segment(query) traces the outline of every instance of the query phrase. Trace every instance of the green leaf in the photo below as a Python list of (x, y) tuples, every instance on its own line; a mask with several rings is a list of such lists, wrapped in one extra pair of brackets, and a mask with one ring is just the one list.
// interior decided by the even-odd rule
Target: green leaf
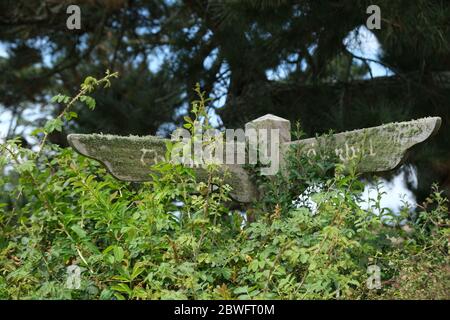
[(309, 257), (308, 252), (307, 254), (306, 249), (302, 248), (299, 253), (300, 253), (300, 257), (299, 258), (301, 263), (304, 264), (308, 261)]
[(129, 288), (127, 284), (123, 283), (119, 283), (119, 284), (112, 286), (111, 289), (117, 291), (121, 292), (126, 293), (129, 295), (133, 294), (132, 293), (132, 290)]
[(31, 160), (27, 160), (18, 165), (17, 168), (16, 168), (19, 173), (30, 172), (32, 171), (35, 166), (35, 163)]
[(33, 136), (37, 136), (41, 133), (44, 133), (44, 129), (42, 128), (37, 128), (35, 129), (31, 132), (32, 137)]
[(233, 290), (233, 291), (235, 294), (239, 294), (248, 293), (248, 289), (250, 289), (246, 286), (242, 287), (239, 287)]
[(188, 123), (192, 124), (193, 122), (193, 120), (188, 116), (184, 116), (183, 119), (184, 119), (186, 123)]
[(71, 97), (64, 95), (60, 94), (56, 94), (58, 95), (53, 96), (50, 101), (53, 103), (57, 102), (58, 103), (62, 103), (62, 102), (66, 104), (70, 101)]
[(85, 238), (86, 236), (86, 232), (78, 225), (73, 225), (71, 226), (71, 230), (72, 230), (81, 238)]
[(108, 253), (109, 252), (114, 249), (114, 246), (111, 245), (109, 246), (105, 249), (103, 250), (102, 254), (104, 255)]
[(257, 271), (259, 267), (259, 261), (255, 259), (256, 260), (251, 261), (250, 265), (249, 266), (249, 270), (252, 271)]
[(57, 131), (61, 132), (63, 123), (61, 119), (59, 118), (54, 118), (56, 119), (51, 119), (47, 121), (44, 127), (44, 130), (48, 133), (50, 133), (56, 130)]
[(133, 269), (133, 271), (131, 275), (131, 279), (133, 280), (139, 276), (145, 269), (141, 267), (137, 266), (136, 265)]
[(128, 281), (132, 280), (127, 277), (122, 275), (117, 275), (119, 276), (113, 276), (113, 278), (111, 279), (125, 282), (130, 282)]
[(114, 295), (117, 299), (118, 300), (126, 300), (126, 298), (122, 295), (119, 293), (114, 293)]
[(79, 115), (75, 112), (69, 112), (65, 114), (65, 118), (68, 122), (69, 121), (74, 118), (77, 118), (78, 116)]
[(55, 103), (58, 99), (60, 95), (60, 94), (53, 96), (50, 101), (51, 103)]
[(85, 83), (81, 84), (81, 88), (83, 91), (90, 92), (94, 90), (95, 85), (99, 84), (98, 83), (98, 80), (95, 78), (91, 76), (88, 76), (84, 81), (84, 82)]
[(91, 97), (86, 95), (82, 95), (80, 98), (80, 101), (84, 103), (90, 110), (94, 110), (96, 106), (96, 100)]
[(119, 246), (115, 246), (113, 251), (114, 253), (115, 260), (116, 262), (120, 262), (122, 261), (124, 256), (124, 252), (123, 248)]

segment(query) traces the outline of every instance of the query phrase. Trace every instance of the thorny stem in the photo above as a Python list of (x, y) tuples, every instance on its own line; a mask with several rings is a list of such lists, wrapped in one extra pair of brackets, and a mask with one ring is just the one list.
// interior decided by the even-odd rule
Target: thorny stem
[[(56, 118), (56, 119), (60, 119), (65, 115), (75, 102), (77, 102), (82, 96), (86, 94), (92, 90), (92, 88), (88, 86), (86, 86), (81, 88), (77, 95), (70, 100), (67, 104), (63, 110)], [(108, 84), (111, 78), (117, 78), (118, 76), (118, 72), (110, 73), (108, 72), (106, 76), (103, 78), (99, 80), (95, 81), (94, 85), (99, 86), (103, 84)], [(39, 145), (38, 151), (36, 154), (36, 159), (38, 158), (41, 153), (50, 133), (46, 131), (45, 130), (44, 136), (41, 141)]]
[[(62, 230), (72, 241), (76, 243), (76, 242), (67, 230), (63, 222), (61, 221), (56, 213), (57, 213), (40, 190), (40, 185), (31, 172), (28, 171), (24, 172), (28, 175), (32, 183), (37, 191), (37, 196), (42, 202), (47, 210), (55, 215)], [(93, 86), (82, 86), (82, 87), (76, 96), (71, 99), (63, 110), (55, 119), (61, 119), (68, 111), (73, 104), (77, 101), (84, 95), (89, 92), (93, 91)], [(110, 84), (110, 79), (119, 77), (117, 72), (111, 73), (108, 70), (106, 76), (99, 80), (95, 80), (93, 84), (95, 86), (99, 86), (103, 84), (107, 85)], [(49, 135), (49, 132), (45, 131), (44, 136), (40, 142), (38, 151), (35, 156), (36, 161), (38, 159), (44, 147)], [(16, 164), (20, 166), (21, 162), (15, 153), (9, 148), (5, 145), (1, 146), (9, 153)], [(88, 268), (91, 273), (93, 273), (93, 271), (83, 256), (77, 244), (76, 246), (76, 250), (79, 256)]]

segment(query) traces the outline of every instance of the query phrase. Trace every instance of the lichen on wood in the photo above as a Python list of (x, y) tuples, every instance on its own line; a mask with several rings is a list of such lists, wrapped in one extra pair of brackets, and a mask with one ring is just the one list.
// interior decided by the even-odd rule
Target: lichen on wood
[[(312, 154), (317, 155), (321, 152), (333, 153), (337, 160), (345, 164), (357, 161), (357, 170), (362, 173), (379, 172), (391, 170), (404, 161), (406, 152), (415, 145), (424, 141), (437, 132), (442, 121), (438, 116), (404, 122), (394, 123), (335, 134), (330, 137), (325, 136), (289, 142), (281, 143), (280, 162), (283, 163), (291, 147), (301, 146), (306, 155)], [(97, 134), (72, 134), (67, 137), (70, 144), (78, 153), (99, 161), (104, 164), (112, 175), (118, 179), (126, 181), (151, 181), (151, 165), (165, 160), (166, 144), (169, 140), (152, 136), (120, 136)], [(253, 184), (249, 175), (241, 164), (221, 164), (218, 173), (225, 177), (223, 181), (233, 188), (231, 195), (236, 201), (247, 203), (256, 200), (258, 195), (257, 187)], [(266, 126), (279, 129), (284, 134), (288, 133), (290, 126), (288, 121), (269, 115), (253, 121), (248, 127), (254, 127), (258, 130)], [(199, 181), (207, 180), (207, 172), (202, 166), (193, 168)], [(282, 140), (289, 141), (290, 137), (286, 137)]]
[[(335, 154), (338, 160), (345, 164), (353, 161), (357, 162), (357, 170), (362, 173), (381, 172), (391, 170), (395, 168), (404, 161), (407, 151), (415, 145), (424, 141), (437, 132), (441, 123), (441, 118), (437, 117), (429, 117), (416, 120), (389, 124), (334, 134), (332, 138), (326, 141), (327, 151)], [(293, 147), (301, 145), (304, 152), (316, 155), (321, 152), (317, 146), (324, 143), (327, 137), (320, 137), (301, 140), (292, 142), (283, 146), (283, 153), (288, 152), (289, 147)]]
[[(68, 137), (69, 144), (79, 153), (102, 163), (115, 178), (125, 181), (143, 182), (152, 180), (151, 174), (152, 172), (151, 168), (155, 163), (165, 161), (166, 143), (170, 140), (152, 136), (138, 137), (140, 136), (121, 136), (97, 134), (70, 134)], [(224, 177), (224, 182), (230, 185), (233, 189), (230, 195), (236, 200), (240, 202), (250, 202), (256, 198), (257, 192), (244, 168), (239, 165), (225, 165), (219, 168), (219, 174)], [(198, 181), (203, 181), (207, 180), (207, 173), (205, 169), (201, 167), (195, 167), (194, 169)]]

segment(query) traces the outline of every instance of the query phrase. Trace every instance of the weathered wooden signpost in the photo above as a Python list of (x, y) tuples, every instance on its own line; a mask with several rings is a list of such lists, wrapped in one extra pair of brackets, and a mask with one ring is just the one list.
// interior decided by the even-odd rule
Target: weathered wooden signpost
[[(429, 117), (405, 122), (395, 123), (334, 134), (327, 142), (326, 148), (334, 152), (338, 160), (344, 163), (358, 157), (358, 169), (360, 173), (382, 172), (394, 169), (405, 160), (406, 152), (415, 145), (424, 141), (437, 132), (442, 120), (438, 117)], [(111, 174), (118, 179), (126, 181), (151, 181), (149, 167), (158, 162), (164, 161), (167, 139), (151, 136), (140, 137), (136, 136), (120, 136), (96, 134), (69, 134), (68, 139), (71, 146), (79, 153), (103, 163)], [(290, 133), (291, 126), (289, 121), (272, 115), (265, 115), (246, 124), (245, 129), (253, 129), (258, 132), (262, 130), (278, 129), (277, 145), (281, 164), (286, 156), (290, 146), (300, 144), (307, 155), (317, 155), (322, 138), (314, 138), (292, 141)], [(221, 168), (230, 172), (229, 177), (224, 181), (234, 187), (231, 196), (238, 202), (248, 203), (257, 199), (258, 190), (241, 164), (223, 164)], [(199, 180), (203, 179), (207, 176), (205, 170), (200, 167), (195, 169)]]

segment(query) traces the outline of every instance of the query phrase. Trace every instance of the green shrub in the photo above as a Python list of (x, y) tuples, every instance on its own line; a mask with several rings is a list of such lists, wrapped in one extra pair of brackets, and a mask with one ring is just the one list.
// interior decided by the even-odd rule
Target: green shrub
[[(266, 192), (264, 198), (246, 210), (256, 217), (255, 222), (245, 221), (242, 212), (229, 208), (229, 185), (224, 185), (214, 166), (208, 166), (208, 183), (198, 182), (191, 169), (168, 163), (162, 163), (154, 167), (158, 178), (151, 182), (139, 184), (121, 182), (111, 177), (101, 165), (72, 151), (48, 144), (46, 137), (54, 130), (60, 130), (64, 121), (77, 116), (69, 111), (72, 104), (82, 102), (92, 108), (96, 105), (86, 94), (116, 75), (109, 73), (100, 81), (90, 77), (83, 85), (78, 95), (73, 98), (58, 95), (53, 101), (66, 103), (64, 113), (44, 127), (42, 142), (37, 152), (21, 147), (19, 140), (9, 140), (1, 146), (0, 165), (4, 173), (0, 178), (0, 299), (326, 299), (449, 298), (448, 246), (449, 224), (447, 202), (436, 187), (425, 206), (421, 208), (414, 219), (408, 218), (408, 228), (384, 226), (375, 212), (362, 210), (356, 202), (363, 186), (355, 173), (332, 165), (332, 159), (318, 159), (314, 162), (299, 155), (299, 150), (292, 150), (288, 174), (269, 180), (255, 177)], [(318, 206), (314, 215), (309, 209), (293, 207), (292, 200), (309, 186), (321, 182), (323, 190), (313, 196)], [(368, 265), (378, 265), (381, 269), (382, 289), (370, 290), (366, 287)], [(81, 284), (77, 290), (67, 287), (67, 268), (70, 264), (81, 267)], [(194, 104), (195, 121), (205, 121), (207, 101), (197, 87), (201, 99)], [(212, 184), (220, 187), (213, 191)]]

